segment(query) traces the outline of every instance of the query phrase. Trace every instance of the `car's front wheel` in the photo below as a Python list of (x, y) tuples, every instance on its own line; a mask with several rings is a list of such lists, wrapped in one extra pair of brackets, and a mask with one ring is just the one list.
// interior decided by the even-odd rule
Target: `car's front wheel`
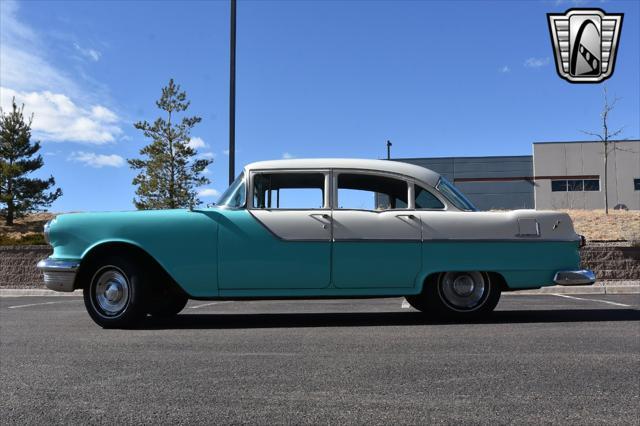
[(442, 317), (452, 317), (460, 319), (480, 317), (493, 311), (499, 300), (501, 292), (500, 285), (496, 280), (492, 280), (490, 275), (484, 272), (474, 271), (463, 271), (461, 272), (446, 272), (431, 277), (426, 283), (422, 293), (414, 296), (410, 296), (406, 298), (410, 305), (423, 312)]
[(187, 295), (169, 285), (165, 285), (160, 289), (156, 290), (149, 301), (148, 312), (151, 316), (158, 318), (169, 318), (175, 316), (184, 309), (189, 300)]
[(138, 265), (124, 258), (116, 256), (111, 256), (94, 263), (86, 275), (90, 280), (83, 291), (85, 306), (92, 319), (103, 328), (130, 328), (139, 323), (146, 315), (147, 284), (142, 268)]

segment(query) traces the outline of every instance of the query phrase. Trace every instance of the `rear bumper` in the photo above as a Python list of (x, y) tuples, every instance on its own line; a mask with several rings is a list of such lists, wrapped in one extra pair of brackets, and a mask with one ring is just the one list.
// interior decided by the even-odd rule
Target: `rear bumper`
[(74, 289), (74, 284), (76, 275), (80, 262), (72, 260), (62, 260), (47, 258), (39, 262), (37, 266), (43, 273), (45, 286), (51, 290), (63, 292), (72, 292)]
[(593, 271), (584, 269), (586, 270), (563, 271), (559, 271), (555, 274), (554, 279), (554, 283), (558, 285), (568, 286), (577, 285), (589, 285), (595, 283), (596, 277)]

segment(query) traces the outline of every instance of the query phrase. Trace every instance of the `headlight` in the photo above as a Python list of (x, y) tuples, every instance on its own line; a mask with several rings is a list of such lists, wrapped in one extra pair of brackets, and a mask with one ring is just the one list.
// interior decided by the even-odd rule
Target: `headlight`
[(43, 232), (44, 234), (44, 238), (47, 243), (50, 244), (49, 231), (50, 233), (50, 226), (53, 219), (51, 219), (45, 223)]

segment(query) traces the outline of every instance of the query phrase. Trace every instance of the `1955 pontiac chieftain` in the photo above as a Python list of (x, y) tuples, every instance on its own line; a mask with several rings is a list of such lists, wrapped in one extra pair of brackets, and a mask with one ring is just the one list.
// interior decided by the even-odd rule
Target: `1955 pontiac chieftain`
[(594, 283), (594, 273), (580, 269), (579, 248), (585, 240), (575, 233), (569, 216), (563, 213), (527, 210), (504, 212), (479, 212), (458, 190), (439, 174), (416, 165), (382, 160), (324, 159), (263, 161), (248, 165), (212, 209), (63, 214), (45, 225), (45, 234), (54, 254), (38, 264), (48, 288), (59, 291), (83, 289), (85, 305), (92, 319), (102, 327), (131, 327), (147, 315), (171, 317), (182, 310), (189, 299), (381, 297), (404, 296), (415, 309), (428, 313), (466, 319), (492, 312), (502, 292), (553, 285), (577, 285)]

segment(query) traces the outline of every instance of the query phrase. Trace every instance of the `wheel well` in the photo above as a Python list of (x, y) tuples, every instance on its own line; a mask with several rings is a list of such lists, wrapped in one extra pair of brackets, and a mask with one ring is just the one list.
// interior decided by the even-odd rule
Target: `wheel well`
[(115, 255), (127, 257), (141, 263), (150, 270), (154, 277), (154, 282), (167, 286), (172, 289), (177, 291), (184, 292), (182, 289), (160, 264), (150, 255), (144, 250), (132, 244), (120, 242), (112, 242), (101, 244), (92, 248), (82, 259), (75, 282), (74, 289), (82, 289), (86, 285), (91, 278), (88, 276), (91, 271), (100, 258), (110, 255)]
[[(489, 276), (491, 281), (497, 283), (498, 287), (501, 291), (509, 291), (509, 288), (504, 277), (499, 273), (491, 271), (479, 271), (485, 273)], [(428, 275), (425, 279), (423, 283), (423, 292), (427, 285), (433, 282), (436, 282), (439, 275), (448, 271), (443, 271), (439, 272), (435, 272)]]

